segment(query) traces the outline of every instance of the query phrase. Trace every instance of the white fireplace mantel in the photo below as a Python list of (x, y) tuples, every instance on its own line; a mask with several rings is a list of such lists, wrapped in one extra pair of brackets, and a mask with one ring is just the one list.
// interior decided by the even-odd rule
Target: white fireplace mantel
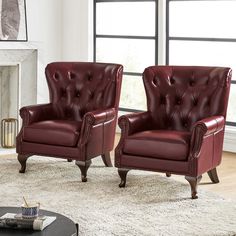
[[(32, 104), (36, 104), (37, 100), (37, 49), (0, 49), (0, 66), (18, 66), (18, 72), (19, 70), (18, 79), (18, 98), (14, 98), (12, 99), (17, 99), (18, 105), (17, 110), (21, 109), (20, 108), (20, 107)], [(19, 116), (19, 112), (18, 114), (18, 118), (20, 121)]]
[[(3, 86), (0, 90), (0, 98), (2, 108), (1, 113), (4, 109), (4, 114), (14, 114), (13, 118), (17, 118), (19, 122), (19, 127), (21, 127), (21, 119), (19, 115), (19, 110), (21, 107), (37, 103), (37, 78), (38, 56), (38, 50), (35, 48), (31, 48), (24, 46), (26, 45), (19, 46), (19, 44), (15, 44), (15, 49), (13, 44), (10, 50), (7, 46), (0, 45), (0, 67), (3, 74), (3, 71), (8, 71), (8, 67), (10, 72), (1, 75), (2, 80), (0, 85)], [(0, 155), (5, 154), (10, 154), (16, 151), (13, 149), (4, 149), (0, 148)], [(10, 100), (10, 103), (3, 101), (4, 93), (8, 94), (8, 98), (6, 98)], [(9, 112), (6, 112), (7, 106), (9, 106)], [(6, 86), (10, 88), (10, 90), (6, 90)], [(7, 84), (8, 79), (10, 84), (8, 86)], [(12, 113), (12, 107), (15, 110)], [(15, 92), (12, 92), (12, 87)], [(4, 75), (7, 74), (7, 76)]]

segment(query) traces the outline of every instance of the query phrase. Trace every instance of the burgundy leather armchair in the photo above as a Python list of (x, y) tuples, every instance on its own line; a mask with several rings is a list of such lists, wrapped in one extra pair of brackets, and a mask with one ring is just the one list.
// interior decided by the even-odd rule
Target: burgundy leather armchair
[(192, 199), (197, 198), (197, 186), (203, 173), (207, 172), (213, 183), (219, 182), (216, 170), (221, 161), (225, 122), (230, 87), (231, 73), (231, 68), (207, 67), (181, 66), (153, 66), (145, 69), (143, 74), (143, 78), (147, 99), (147, 111), (139, 113), (125, 115), (120, 117), (118, 122), (121, 129), (121, 137), (118, 145), (115, 150), (115, 166), (119, 168), (118, 172), (121, 178), (120, 187), (125, 187), (127, 174), (130, 169), (138, 169), (152, 171), (164, 172), (169, 177), (171, 173), (185, 176), (191, 187)]
[(109, 152), (113, 149), (117, 116), (121, 85), (123, 66), (116, 64), (95, 63), (83, 62), (56, 62), (48, 65), (45, 70), (50, 96), (50, 103), (32, 106), (24, 107), (20, 109), (20, 114), (23, 120), (22, 128), (17, 137), (17, 147), (18, 159), (21, 165), (20, 173), (24, 173), (26, 168), (26, 162), (29, 156), (36, 155), (49, 156), (68, 159), (68, 161), (76, 160), (76, 163), (81, 171), (83, 183), (87, 181), (87, 171), (91, 163), (91, 159), (101, 154), (106, 166), (112, 166)]

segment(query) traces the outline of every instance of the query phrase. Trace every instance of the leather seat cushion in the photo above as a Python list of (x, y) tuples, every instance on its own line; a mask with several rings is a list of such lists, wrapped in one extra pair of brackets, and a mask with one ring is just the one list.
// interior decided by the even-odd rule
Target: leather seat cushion
[(77, 121), (59, 120), (46, 120), (48, 121), (43, 121), (31, 124), (31, 125), (24, 127), (23, 132), (23, 141), (37, 143), (52, 145), (66, 146), (70, 146), (71, 147), (77, 145), (78, 140), (82, 122)]
[(124, 148), (124, 153), (132, 155), (151, 157), (161, 159), (184, 161), (187, 160), (189, 149), (190, 138), (191, 136), (190, 132), (180, 131), (158, 130), (153, 130), (147, 131), (137, 133), (130, 136), (125, 139)]

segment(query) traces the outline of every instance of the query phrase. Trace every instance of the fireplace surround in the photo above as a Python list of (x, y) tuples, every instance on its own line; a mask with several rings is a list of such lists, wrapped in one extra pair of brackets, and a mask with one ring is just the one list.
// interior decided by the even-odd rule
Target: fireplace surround
[[(25, 106), (36, 103), (37, 101), (37, 49), (0, 49), (0, 119), (13, 118), (18, 119), (20, 126), (21, 124), (21, 119), (19, 116), (19, 108)], [(4, 155), (7, 151), (0, 148), (0, 155), (3, 151)]]

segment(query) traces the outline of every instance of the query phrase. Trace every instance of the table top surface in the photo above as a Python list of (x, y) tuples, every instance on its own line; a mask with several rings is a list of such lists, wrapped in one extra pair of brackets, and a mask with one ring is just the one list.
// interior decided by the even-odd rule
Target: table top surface
[[(3, 236), (14, 236), (12, 235), (19, 236), (77, 236), (75, 223), (70, 219), (65, 216), (62, 215), (54, 212), (43, 210), (40, 209), (40, 214), (46, 215), (49, 216), (56, 216), (56, 220), (42, 231), (39, 231), (19, 229), (0, 228), (0, 235)], [(0, 216), (4, 215), (6, 213), (21, 213), (21, 208), (19, 207), (0, 207)]]

